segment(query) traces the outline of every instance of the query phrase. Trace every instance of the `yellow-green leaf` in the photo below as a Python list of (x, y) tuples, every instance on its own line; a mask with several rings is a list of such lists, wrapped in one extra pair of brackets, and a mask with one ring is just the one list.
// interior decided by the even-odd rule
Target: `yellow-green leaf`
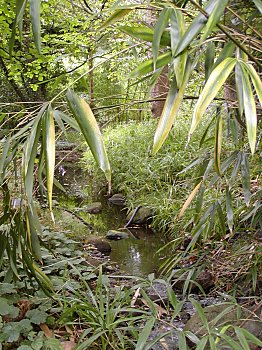
[[(143, 40), (143, 41), (152, 42), (154, 33), (153, 29), (150, 28), (145, 26), (137, 27), (126, 26), (122, 26), (117, 28), (124, 33), (136, 39)], [(162, 34), (160, 41), (160, 46), (170, 46), (171, 44), (170, 39), (170, 35), (168, 31), (164, 31)]]
[(183, 206), (178, 215), (178, 219), (180, 219), (183, 215), (186, 210), (189, 206), (197, 193), (202, 183), (202, 181), (199, 183), (198, 183), (188, 197)]
[[(153, 71), (154, 69), (153, 63), (153, 59), (149, 59), (141, 64), (135, 69), (131, 72), (130, 77), (131, 78), (132, 78), (147, 74)], [(158, 56), (156, 63), (156, 67), (157, 69), (162, 67), (166, 65), (170, 62), (172, 56), (171, 55), (171, 51), (168, 51), (163, 54)]]
[(85, 100), (81, 98), (71, 90), (68, 90), (66, 95), (69, 107), (73, 114), (93, 155), (98, 165), (102, 170), (104, 172), (109, 184), (109, 190), (110, 192), (111, 178), (111, 171), (109, 162), (100, 130), (97, 123), (95, 118), (89, 106)]
[(173, 82), (170, 89), (165, 103), (164, 108), (159, 121), (154, 137), (154, 141), (152, 153), (154, 155), (161, 148), (169, 133), (172, 127), (173, 123), (178, 111), (183, 98), (186, 86), (191, 72), (192, 66), (190, 60), (188, 59), (182, 86), (178, 89), (175, 78)]
[(253, 0), (254, 3), (257, 8), (262, 15), (262, 1), (260, 0)]
[(262, 82), (258, 74), (254, 68), (251, 64), (246, 62), (240, 61), (239, 64), (246, 69), (246, 70), (251, 78), (253, 84), (259, 99), (261, 105), (262, 107)]
[(55, 127), (52, 107), (50, 105), (43, 118), (43, 138), (44, 146), (45, 164), (46, 180), (48, 201), (52, 219), (53, 219), (52, 208), (52, 198), (53, 184), (55, 164)]
[(193, 133), (199, 122), (206, 110), (209, 105), (215, 97), (222, 86), (232, 71), (236, 63), (236, 58), (227, 58), (222, 62), (214, 69), (210, 75), (198, 100), (193, 114), (192, 122), (190, 131), (190, 135)]
[(132, 9), (128, 9), (130, 8), (126, 9), (121, 9), (117, 10), (104, 22), (100, 28), (100, 30), (104, 29), (110, 25), (120, 20), (132, 11)]
[(19, 31), (21, 37), (23, 16), (26, 4), (26, 0), (17, 0), (16, 3), (16, 10), (15, 8), (16, 15), (14, 20), (13, 23), (11, 36), (9, 42), (9, 52), (11, 56), (11, 54), (13, 50), (15, 39), (16, 31), (16, 27), (18, 24)]
[(243, 89), (243, 95), (244, 109), (246, 121), (248, 139), (252, 154), (254, 154), (255, 150), (256, 143), (257, 123), (257, 117), (255, 100), (253, 94), (249, 77), (245, 69), (241, 66), (242, 75)]
[(210, 34), (215, 26), (219, 21), (221, 17), (228, 2), (228, 0), (218, 0), (214, 8), (209, 16), (208, 20), (204, 28), (204, 31), (201, 37), (200, 42), (203, 43), (203, 42)]
[(215, 135), (214, 154), (214, 166), (216, 171), (219, 176), (221, 176), (220, 161), (221, 157), (222, 141), (222, 127), (223, 121), (221, 113), (219, 113), (217, 117), (216, 125), (215, 130)]

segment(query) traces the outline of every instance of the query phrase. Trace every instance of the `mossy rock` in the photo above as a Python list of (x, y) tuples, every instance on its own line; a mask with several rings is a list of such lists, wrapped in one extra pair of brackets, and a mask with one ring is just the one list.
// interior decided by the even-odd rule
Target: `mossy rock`
[(91, 237), (93, 238), (89, 238), (86, 243), (88, 244), (92, 244), (96, 249), (102, 253), (110, 253), (112, 248), (111, 247), (110, 243), (105, 240), (105, 239), (98, 237)]
[(129, 238), (129, 234), (126, 232), (114, 230), (109, 230), (106, 235), (106, 238), (112, 240), (116, 240), (125, 239)]
[(101, 213), (102, 209), (102, 203), (100, 202), (95, 202), (90, 204), (89, 204), (82, 207), (81, 210), (81, 211), (85, 211), (87, 213), (92, 214), (96, 214)]
[(124, 206), (125, 202), (125, 197), (120, 193), (116, 193), (118, 194), (115, 194), (107, 200), (110, 202), (110, 203), (118, 206)]
[[(127, 216), (127, 220), (128, 222), (131, 218), (133, 214), (134, 216), (130, 224), (141, 225), (145, 225), (149, 223), (152, 218), (154, 214), (154, 210), (151, 208), (142, 206), (138, 209), (139, 210), (135, 209), (129, 213), (129, 215)], [(136, 211), (136, 213), (134, 212)], [(134, 214), (135, 213), (135, 216)]]

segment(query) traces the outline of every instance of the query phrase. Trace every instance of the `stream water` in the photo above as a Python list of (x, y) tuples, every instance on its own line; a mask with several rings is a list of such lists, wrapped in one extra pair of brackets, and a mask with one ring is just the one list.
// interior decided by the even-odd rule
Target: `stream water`
[[(99, 195), (99, 197), (93, 198), (87, 193), (87, 181), (91, 180), (78, 168), (64, 165), (59, 167), (56, 177), (66, 190), (66, 195), (59, 192), (56, 193), (59, 206), (75, 211), (87, 222), (94, 226), (96, 230), (95, 235), (104, 237), (109, 230), (116, 230), (124, 227), (126, 220), (126, 211), (122, 208), (109, 203), (107, 197), (103, 195)], [(123, 239), (115, 241), (111, 240), (110, 243), (112, 250), (110, 254), (110, 259), (120, 267), (120, 270), (129, 275), (140, 276), (145, 276), (153, 272), (157, 273), (162, 261), (161, 255), (157, 253), (158, 249), (162, 247), (165, 242), (163, 236), (148, 227), (138, 227), (134, 228), (130, 228), (130, 234), (128, 239)], [(102, 209), (101, 213), (95, 214), (89, 214), (83, 211), (79, 211), (80, 208), (93, 202), (102, 202)], [(71, 232), (72, 236), (87, 238), (90, 234), (85, 226), (81, 228), (77, 225), (74, 233), (74, 226), (72, 223)], [(73, 217), (71, 219), (75, 221), (77, 219)]]

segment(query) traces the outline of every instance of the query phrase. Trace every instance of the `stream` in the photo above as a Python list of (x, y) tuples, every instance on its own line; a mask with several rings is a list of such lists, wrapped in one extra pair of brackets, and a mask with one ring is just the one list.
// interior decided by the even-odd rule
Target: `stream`
[[(74, 233), (74, 222), (78, 219), (71, 216), (71, 234), (73, 238), (88, 239), (89, 234), (105, 238), (106, 233), (110, 230), (117, 230), (124, 227), (127, 221), (126, 218), (127, 214), (123, 207), (120, 207), (110, 203), (107, 197), (101, 194), (95, 198), (91, 198), (87, 191), (87, 181), (90, 181), (80, 168), (70, 165), (60, 165), (56, 174), (56, 177), (66, 190), (66, 194), (60, 191), (56, 191), (56, 200), (60, 208), (66, 208), (76, 213), (95, 228), (95, 232), (90, 233), (85, 225), (76, 225), (76, 230)], [(110, 260), (118, 265), (121, 271), (126, 274), (136, 276), (146, 276), (151, 273), (157, 273), (162, 262), (163, 257), (156, 252), (165, 244), (164, 236), (154, 231), (149, 227), (135, 227), (129, 229), (129, 239), (113, 240), (108, 241), (111, 246)], [(94, 202), (100, 202), (102, 205), (102, 212), (95, 214), (90, 214), (80, 209)], [(66, 216), (68, 222), (70, 214), (63, 212), (60, 220), (66, 222)]]

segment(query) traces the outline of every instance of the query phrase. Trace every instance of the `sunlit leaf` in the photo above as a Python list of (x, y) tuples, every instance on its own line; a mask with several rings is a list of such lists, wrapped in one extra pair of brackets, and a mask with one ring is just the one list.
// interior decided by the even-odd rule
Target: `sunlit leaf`
[(254, 3), (257, 8), (262, 15), (262, 1), (260, 0), (253, 0)]
[(161, 148), (169, 133), (171, 129), (176, 116), (183, 98), (192, 67), (190, 60), (188, 59), (182, 86), (178, 90), (175, 78), (170, 88), (163, 110), (154, 136), (154, 141), (152, 153), (153, 155), (157, 153), (157, 151)]
[(201, 118), (209, 105), (215, 97), (233, 69), (236, 63), (236, 58), (227, 58), (222, 62), (214, 69), (210, 75), (198, 100), (194, 110), (192, 122), (190, 132), (190, 137), (194, 131), (199, 123)]
[(46, 179), (47, 191), (47, 195), (49, 206), (50, 211), (52, 217), (52, 201), (53, 183), (55, 164), (55, 126), (54, 122), (53, 111), (50, 105), (45, 113), (43, 120), (43, 137), (44, 145), (45, 163)]
[(41, 4), (41, 0), (31, 0), (29, 1), (30, 5), (30, 15), (32, 23), (32, 25), (34, 40), (38, 53), (40, 53), (41, 49), (41, 35), (40, 30), (41, 32), (40, 16)]
[(215, 134), (214, 153), (214, 166), (216, 171), (219, 176), (221, 176), (220, 161), (221, 156), (222, 142), (223, 131), (222, 129), (223, 121), (221, 113), (219, 113), (217, 117), (216, 125), (215, 130)]
[[(206, 16), (201, 13), (199, 13), (196, 17), (191, 23), (187, 29), (179, 43), (175, 53), (175, 55), (178, 55), (188, 47), (192, 42), (195, 37), (199, 34), (202, 29), (206, 24), (207, 20)], [(205, 11), (209, 16), (213, 10), (220, 0), (210, 0), (206, 5), (204, 8)]]
[(214, 8), (209, 16), (208, 20), (205, 26), (204, 25), (204, 30), (200, 40), (201, 43), (208, 37), (214, 28), (215, 26), (219, 21), (221, 17), (228, 2), (228, 0), (218, 0)]
[(261, 105), (262, 107), (262, 82), (258, 74), (255, 70), (253, 66), (249, 63), (247, 63), (242, 61), (238, 63), (245, 68), (251, 78), (253, 84), (259, 99)]
[(161, 12), (155, 26), (153, 37), (152, 47), (153, 61), (154, 70), (156, 69), (156, 65), (161, 38), (163, 33), (166, 28), (167, 24), (168, 24), (171, 10), (170, 8), (164, 8)]
[[(144, 75), (153, 71), (154, 69), (153, 63), (153, 59), (149, 59), (141, 64), (135, 69), (130, 73), (130, 78), (138, 77), (139, 76)], [(170, 62), (171, 58), (171, 51), (167, 51), (167, 52), (158, 56), (156, 63), (156, 69), (160, 68), (166, 65)]]
[(255, 150), (256, 143), (257, 123), (257, 119), (256, 106), (255, 101), (250, 82), (249, 77), (245, 69), (241, 66), (242, 75), (243, 89), (243, 95), (244, 109), (246, 121), (248, 139), (252, 154), (254, 154)]
[(68, 90), (66, 95), (69, 107), (73, 114), (93, 155), (98, 165), (104, 172), (109, 184), (109, 189), (110, 191), (111, 179), (111, 171), (109, 162), (102, 137), (102, 136), (95, 118), (89, 106), (86, 101), (81, 98), (71, 90)]
[(100, 30), (104, 29), (109, 26), (115, 23), (120, 20), (127, 15), (133, 10), (128, 8), (126, 9), (121, 9), (117, 10), (104, 22), (100, 28)]
[(184, 17), (182, 12), (176, 9), (172, 9), (170, 16), (170, 29), (171, 47), (172, 55), (174, 55), (178, 45), (179, 41), (183, 35), (185, 31), (185, 22)]
[(189, 206), (197, 193), (200, 187), (202, 182), (198, 183), (200, 184), (197, 184), (186, 200), (181, 210), (178, 215), (178, 219), (180, 219), (183, 215), (186, 210)]
[[(117, 28), (119, 29), (119, 30), (128, 35), (133, 37), (133, 38), (149, 42), (153, 41), (154, 30), (150, 28), (145, 26), (137, 27), (126, 26), (122, 26)], [(160, 41), (160, 46), (169, 46), (171, 45), (169, 32), (165, 31), (164, 31), (161, 36)]]
[(227, 42), (219, 54), (218, 58), (215, 61), (214, 66), (213, 64), (213, 69), (214, 69), (222, 62), (227, 58), (233, 57), (231, 56), (233, 55), (235, 48), (235, 44), (230, 41), (228, 42)]

